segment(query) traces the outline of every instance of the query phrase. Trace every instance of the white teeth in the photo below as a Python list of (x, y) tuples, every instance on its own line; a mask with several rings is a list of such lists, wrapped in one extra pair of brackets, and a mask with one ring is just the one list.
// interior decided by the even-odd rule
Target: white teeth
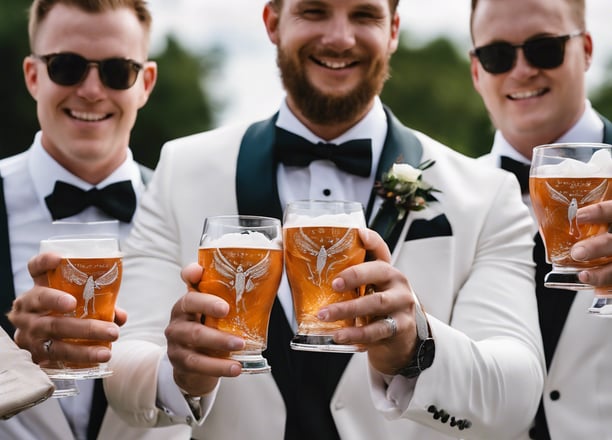
[(512, 99), (525, 99), (540, 95), (544, 91), (541, 89), (537, 90), (523, 92), (519, 92), (509, 95)]
[(72, 117), (82, 120), (87, 121), (93, 122), (103, 120), (106, 116), (106, 114), (94, 113), (83, 112), (71, 111), (70, 113)]
[(320, 60), (320, 63), (326, 67), (333, 69), (342, 69), (347, 67), (351, 64), (347, 62), (336, 62), (330, 61)]

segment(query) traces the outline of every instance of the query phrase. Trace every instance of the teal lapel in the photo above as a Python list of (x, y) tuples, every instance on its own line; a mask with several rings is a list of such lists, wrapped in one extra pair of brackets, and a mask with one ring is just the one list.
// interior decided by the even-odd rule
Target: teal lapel
[[(394, 163), (400, 162), (409, 164), (416, 168), (421, 162), (423, 148), (421, 143), (412, 130), (406, 127), (398, 121), (388, 108), (385, 108), (388, 122), (388, 131), (376, 174), (376, 181), (381, 181), (383, 173), (388, 171)], [(376, 230), (386, 242), (391, 252), (393, 252), (407, 218), (408, 214), (399, 222), (393, 226), (398, 214), (396, 209), (391, 203), (385, 202), (380, 206), (379, 210), (369, 228)], [(373, 189), (366, 211), (366, 218), (370, 218), (376, 197), (376, 193)]]
[(612, 123), (608, 120), (602, 116), (600, 115), (601, 118), (604, 123), (604, 137), (603, 142), (610, 144), (612, 144)]
[(276, 163), (274, 156), (275, 125), (278, 113), (271, 118), (254, 124), (247, 129), (241, 143), (237, 162), (236, 179), (236, 194), (239, 214), (268, 216), (282, 219), (283, 211), (278, 194), (277, 185)]
[[(277, 165), (274, 156), (275, 125), (278, 114), (271, 118), (251, 125), (246, 131), (241, 143), (237, 162), (236, 181), (236, 194), (239, 214), (262, 215), (281, 219), (283, 211), (278, 194), (276, 174)], [(376, 174), (376, 180), (380, 180), (383, 173), (389, 170), (393, 163), (398, 162), (408, 163), (415, 167), (421, 162), (422, 152), (422, 146), (412, 130), (402, 125), (389, 110), (385, 107), (388, 123), (388, 131)], [(383, 205), (381, 213), (376, 217), (376, 222), (369, 226), (379, 232), (384, 231), (395, 220), (397, 213), (393, 205)], [(407, 216), (396, 225), (387, 237), (383, 236), (392, 252), (406, 221)], [(375, 190), (372, 191), (366, 214), (368, 219), (371, 213), (375, 198)]]

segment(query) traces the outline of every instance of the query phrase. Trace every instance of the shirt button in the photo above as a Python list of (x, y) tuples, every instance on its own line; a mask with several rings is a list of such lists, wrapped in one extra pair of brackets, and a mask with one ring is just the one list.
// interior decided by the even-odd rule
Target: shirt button
[(331, 194), (331, 190), (329, 189), (324, 189), (323, 191), (323, 195), (327, 197), (329, 197)]
[(555, 390), (551, 392), (550, 395), (551, 400), (555, 401), (559, 399), (560, 397), (560, 392), (556, 390)]

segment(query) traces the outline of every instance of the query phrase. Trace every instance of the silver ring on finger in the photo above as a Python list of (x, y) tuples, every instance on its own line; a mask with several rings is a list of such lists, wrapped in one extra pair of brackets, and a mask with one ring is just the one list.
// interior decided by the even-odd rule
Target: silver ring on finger
[(387, 326), (391, 334), (389, 337), (391, 338), (396, 336), (397, 332), (397, 322), (392, 316), (388, 315), (382, 320)]
[(51, 339), (49, 339), (43, 342), (43, 349), (47, 355), (48, 354), (49, 354), (51, 349), (52, 343), (53, 345), (53, 340)]

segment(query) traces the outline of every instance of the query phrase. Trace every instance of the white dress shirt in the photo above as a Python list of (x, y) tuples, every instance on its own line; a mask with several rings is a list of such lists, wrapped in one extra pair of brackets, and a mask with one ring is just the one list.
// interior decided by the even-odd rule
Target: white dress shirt
[[(580, 142), (594, 142), (599, 143), (603, 141), (604, 126), (603, 122), (592, 107), (590, 101), (586, 100), (584, 113), (574, 126), (572, 127), (558, 139), (553, 143)], [(530, 164), (530, 160), (525, 157), (514, 148), (505, 138), (499, 130), (495, 132), (494, 141), (491, 152), (495, 164), (500, 168), (501, 160), (501, 156), (506, 156), (523, 163)], [(533, 212), (531, 200), (528, 193), (523, 195), (523, 201), (528, 207), (534, 221), (534, 228), (533, 233), (535, 234), (537, 230), (537, 223)]]
[[(52, 191), (56, 181), (61, 180), (86, 190), (92, 189), (92, 185), (75, 176), (60, 165), (45, 151), (41, 143), (41, 132), (37, 132), (31, 148), (20, 154), (0, 161), (0, 173), (3, 178), (4, 189), (8, 218), (12, 268), (14, 276), (15, 292), (18, 297), (34, 286), (26, 265), (29, 259), (38, 253), (40, 241), (52, 235), (52, 219), (44, 200)], [(86, 438), (93, 393), (93, 380), (78, 381), (79, 395), (60, 399), (60, 403), (77, 439)], [(131, 180), (137, 197), (141, 194), (144, 188), (139, 168), (128, 148), (127, 158), (115, 171), (96, 187), (101, 188), (118, 181)], [(80, 214), (61, 220), (76, 221), (92, 221), (113, 220), (108, 215), (94, 207), (89, 207)], [(120, 223), (120, 238), (125, 239), (132, 224)]]
[[(289, 201), (309, 199), (328, 200), (347, 200), (358, 201), (366, 208), (373, 186), (376, 172), (387, 132), (387, 120), (382, 103), (377, 96), (372, 108), (362, 120), (336, 139), (325, 140), (315, 135), (296, 118), (284, 100), (281, 105), (276, 125), (314, 143), (322, 142), (339, 144), (354, 139), (372, 139), (372, 169), (369, 177), (361, 177), (339, 170), (333, 162), (326, 160), (313, 161), (308, 167), (293, 167), (280, 164), (277, 173), (278, 191), (281, 204), (283, 209)], [(162, 360), (158, 375), (158, 406), (177, 420), (185, 420), (191, 415), (173, 379), (172, 367), (166, 354)], [(294, 330), (298, 329), (294, 316), (293, 303), (286, 275), (284, 272), (278, 292), (278, 296), (288, 321)], [(201, 400), (200, 407), (204, 414), (211, 408), (215, 393), (211, 393)]]

